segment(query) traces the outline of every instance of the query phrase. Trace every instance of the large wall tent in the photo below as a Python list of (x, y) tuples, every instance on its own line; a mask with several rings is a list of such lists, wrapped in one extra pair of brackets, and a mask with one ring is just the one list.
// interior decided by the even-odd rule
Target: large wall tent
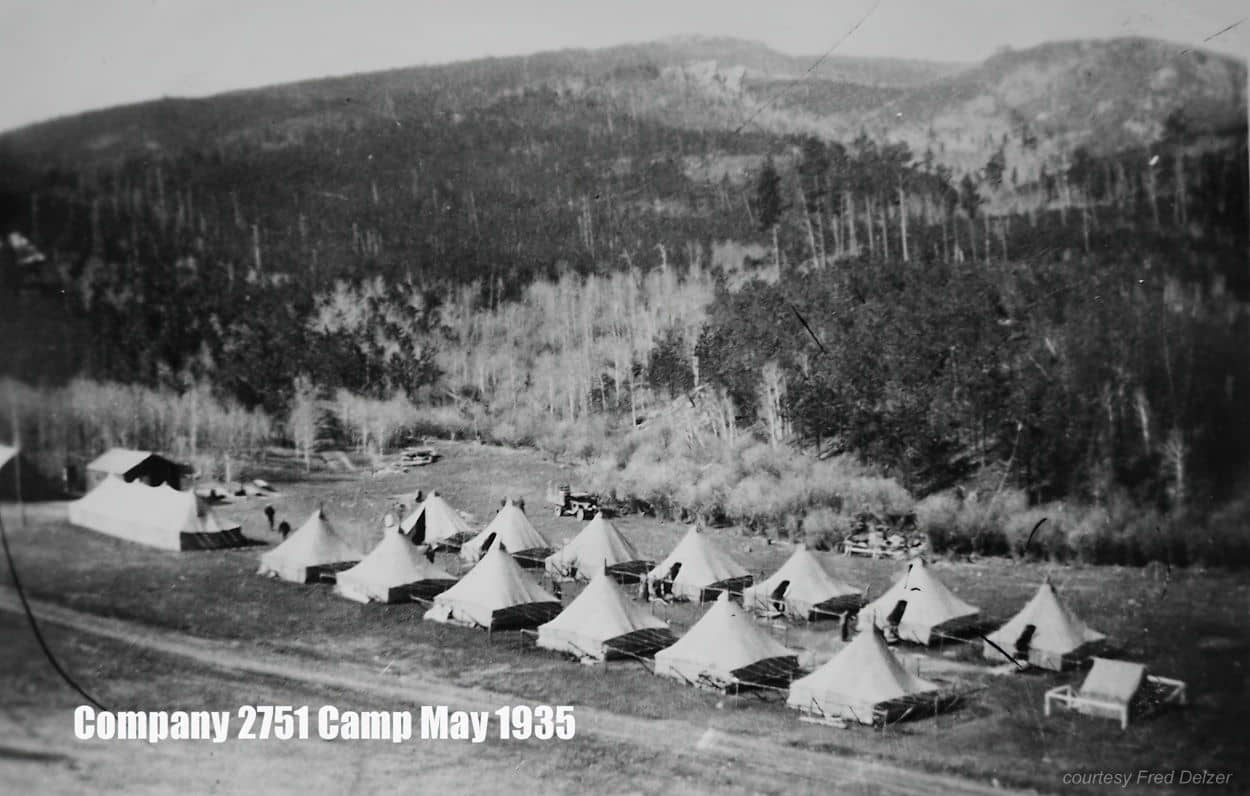
[(69, 504), (69, 518), (71, 523), (131, 541), (169, 550), (214, 549), (249, 545), (238, 524), (221, 520), (204, 501), (191, 492), (183, 492), (166, 485), (153, 487), (108, 477), (86, 496)]

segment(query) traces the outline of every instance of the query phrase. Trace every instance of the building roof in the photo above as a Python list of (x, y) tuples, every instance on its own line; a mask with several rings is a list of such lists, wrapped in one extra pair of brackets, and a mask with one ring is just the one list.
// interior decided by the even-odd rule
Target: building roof
[(96, 458), (87, 465), (87, 469), (119, 475), (123, 475), (129, 472), (155, 454), (149, 451), (136, 450), (117, 447), (110, 449)]

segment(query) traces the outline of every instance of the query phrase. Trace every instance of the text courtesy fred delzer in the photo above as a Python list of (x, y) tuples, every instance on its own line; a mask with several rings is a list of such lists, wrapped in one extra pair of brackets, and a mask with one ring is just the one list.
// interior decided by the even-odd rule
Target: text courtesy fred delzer
[(314, 712), (307, 706), (242, 705), (236, 712), (207, 710), (105, 711), (83, 704), (74, 710), (73, 727), (77, 740), (144, 741), (154, 744), (166, 741), (206, 741), (220, 744), (230, 739), (243, 740), (370, 740), (400, 743), (411, 740), (449, 740), (481, 743), (491, 737), (503, 740), (569, 740), (575, 736), (576, 724), (572, 706), (528, 705), (503, 706), (492, 711), (451, 710), (448, 706), (422, 706), (416, 719), (410, 710), (378, 711), (347, 710), (324, 704)]

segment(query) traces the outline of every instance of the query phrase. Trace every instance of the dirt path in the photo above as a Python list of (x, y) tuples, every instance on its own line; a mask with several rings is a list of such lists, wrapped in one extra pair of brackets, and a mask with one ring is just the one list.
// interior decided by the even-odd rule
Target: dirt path
[[(871, 794), (999, 794), (1009, 792), (996, 786), (947, 775), (934, 774), (856, 757), (799, 749), (764, 738), (717, 730), (675, 720), (648, 720), (580, 706), (576, 708), (577, 734), (618, 745), (623, 744), (658, 755), (677, 755), (696, 767), (710, 767), (722, 772), (729, 766), (742, 786), (772, 790), (781, 782), (802, 790)], [(520, 702), (517, 697), (474, 688), (466, 688), (424, 676), (387, 674), (357, 663), (336, 662), (332, 665), (293, 653), (263, 648), (258, 645), (208, 639), (90, 614), (38, 600), (32, 605), (39, 621), (112, 639), (168, 655), (191, 660), (204, 667), (236, 675), (241, 673), (281, 678), (309, 686), (347, 691), (399, 706), (446, 705), (454, 709), (491, 711), (500, 706)], [(0, 610), (22, 612), (17, 595), (10, 587), (0, 587)]]

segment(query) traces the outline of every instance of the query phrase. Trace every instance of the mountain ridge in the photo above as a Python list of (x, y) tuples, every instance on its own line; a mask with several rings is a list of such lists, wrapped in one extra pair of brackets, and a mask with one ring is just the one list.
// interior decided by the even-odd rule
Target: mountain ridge
[[(593, 50), (575, 48), (317, 78), (192, 98), (166, 97), (56, 118), (0, 133), (0, 149), (35, 164), (73, 167), (189, 150), (211, 151), (246, 139), (268, 147), (297, 146), (311, 130), (347, 131), (386, 120), (433, 119), (449, 124), (466, 114), (537, 90), (606, 104), (606, 110), (696, 130), (739, 129), (745, 121), (770, 134), (813, 134), (823, 138), (848, 140), (860, 133), (905, 141), (918, 153), (932, 147), (935, 159), (966, 172), (1016, 138), (1017, 158), (1035, 176), (1044, 160), (1062, 158), (1067, 150), (1083, 145), (1107, 151), (1146, 145), (1159, 137), (1170, 115), (1180, 114), (1197, 132), (1221, 134), (1244, 127), (1246, 63), (1212, 52), (1139, 37), (1055, 41), (1023, 49), (1004, 48), (979, 63), (951, 63), (873, 56), (793, 56), (746, 39), (685, 34), (656, 41), (627, 43)], [(1042, 138), (1040, 154), (1029, 138)]]

